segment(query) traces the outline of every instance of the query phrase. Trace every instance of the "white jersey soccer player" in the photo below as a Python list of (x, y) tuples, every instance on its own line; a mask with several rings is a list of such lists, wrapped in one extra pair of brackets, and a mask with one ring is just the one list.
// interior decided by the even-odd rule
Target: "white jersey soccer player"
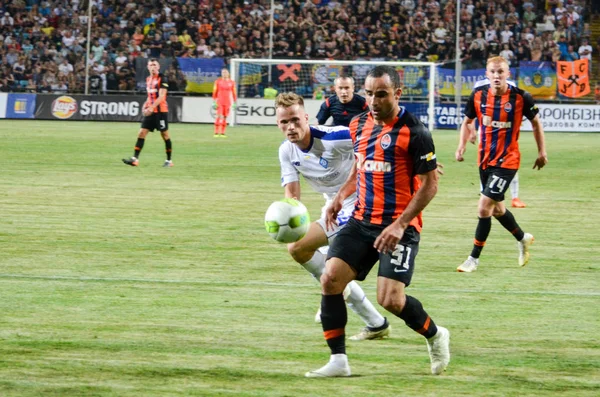
[(317, 221), (326, 233), (328, 239), (333, 238), (341, 226), (347, 222), (353, 211), (356, 198), (356, 194), (351, 195), (344, 201), (344, 205), (337, 218), (339, 224), (336, 228), (328, 230), (325, 225), (325, 210), (347, 178), (349, 170), (354, 166), (354, 153), (348, 127), (340, 126), (336, 127), (316, 126), (310, 126), (311, 146), (308, 151), (302, 150), (296, 145), (286, 140), (280, 147), (279, 156), (281, 167), (281, 180), (282, 186), (299, 180), (299, 175), (302, 175), (309, 185), (317, 192), (322, 194), (326, 201), (322, 209), (321, 218)]

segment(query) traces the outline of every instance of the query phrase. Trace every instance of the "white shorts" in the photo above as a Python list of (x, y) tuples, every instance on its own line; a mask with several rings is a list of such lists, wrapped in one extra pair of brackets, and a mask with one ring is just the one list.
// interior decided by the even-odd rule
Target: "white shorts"
[(322, 228), (325, 232), (328, 239), (330, 245), (335, 236), (338, 232), (348, 221), (351, 216), (354, 209), (356, 197), (354, 194), (344, 201), (342, 209), (338, 212), (337, 219), (337, 225), (333, 229), (327, 230), (326, 223), (326, 209), (330, 204), (332, 200), (327, 200), (325, 204), (322, 208), (321, 217), (316, 221)]

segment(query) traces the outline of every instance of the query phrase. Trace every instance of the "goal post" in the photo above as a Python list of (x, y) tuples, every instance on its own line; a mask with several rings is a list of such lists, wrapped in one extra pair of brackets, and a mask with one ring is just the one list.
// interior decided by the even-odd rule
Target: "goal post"
[[(287, 59), (256, 59), (234, 58), (230, 60), (230, 74), (235, 83), (239, 98), (262, 98), (264, 88), (271, 84), (280, 92), (293, 91), (306, 98), (313, 98), (314, 92), (323, 90), (329, 95), (335, 78), (341, 75), (354, 77), (355, 83), (355, 89), (359, 94), (363, 94), (365, 78), (369, 71), (377, 65), (386, 65), (394, 67), (398, 71), (403, 87), (403, 91), (400, 104), (419, 117), (422, 122), (427, 125), (431, 132), (436, 128), (435, 106), (439, 101), (436, 64), (431, 62), (377, 61), (362, 61)], [(231, 118), (231, 125), (239, 124), (238, 118), (234, 111)]]

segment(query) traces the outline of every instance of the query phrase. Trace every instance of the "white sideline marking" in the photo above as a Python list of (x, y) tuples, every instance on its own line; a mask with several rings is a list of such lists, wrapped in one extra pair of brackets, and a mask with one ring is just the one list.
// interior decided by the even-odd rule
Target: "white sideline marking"
[[(221, 285), (232, 286), (245, 286), (252, 285), (257, 286), (294, 287), (303, 288), (309, 286), (316, 286), (313, 284), (270, 282), (249, 281), (241, 282), (233, 282), (229, 281), (225, 282), (197, 280), (155, 279), (132, 278), (86, 277), (64, 276), (39, 276), (12, 274), (0, 274), (0, 279), (17, 279), (38, 280), (61, 281), (73, 281), (80, 282), (84, 281), (95, 282), (146, 283), (171, 284), (197, 284), (217, 286)], [(414, 290), (429, 291), (447, 293), (451, 292), (468, 293), (485, 293), (515, 295), (548, 295), (571, 296), (600, 296), (600, 292), (548, 291), (522, 290), (489, 290), (428, 288), (410, 287)]]

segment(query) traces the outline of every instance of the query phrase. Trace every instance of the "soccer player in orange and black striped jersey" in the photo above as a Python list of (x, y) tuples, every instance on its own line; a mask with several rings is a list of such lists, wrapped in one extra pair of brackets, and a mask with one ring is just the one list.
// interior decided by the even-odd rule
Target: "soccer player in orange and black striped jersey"
[(149, 60), (147, 65), (150, 75), (146, 80), (147, 94), (147, 99), (143, 106), (143, 119), (134, 150), (134, 156), (130, 158), (122, 160), (125, 164), (138, 167), (139, 163), (138, 157), (144, 145), (146, 137), (149, 131), (159, 130), (165, 143), (166, 157), (163, 167), (173, 167), (173, 162), (171, 161), (172, 145), (168, 129), (168, 116), (167, 93), (169, 85), (166, 79), (160, 72), (160, 65), (157, 59), (153, 58)]
[(467, 103), (464, 120), (461, 126), (460, 140), (455, 156), (457, 161), (462, 161), (468, 139), (473, 133), (475, 119), (479, 120), (479, 145), (478, 162), (480, 171), (481, 191), (478, 213), (479, 219), (475, 234), (474, 245), (470, 256), (456, 270), (460, 272), (471, 272), (477, 270), (480, 255), (491, 229), (491, 217), (494, 216), (518, 241), (519, 254), (518, 261), (520, 266), (526, 265), (529, 259), (529, 248), (534, 239), (531, 234), (523, 232), (511, 212), (507, 210), (503, 202), (505, 193), (508, 188), (520, 165), (520, 153), (518, 144), (521, 122), (524, 116), (530, 120), (533, 128), (533, 134), (539, 150), (533, 168), (541, 169), (547, 162), (543, 128), (538, 113), (538, 109), (530, 94), (507, 81), (510, 71), (507, 61), (501, 57), (493, 57), (488, 60), (486, 68), (486, 79), (476, 85)]
[(403, 320), (410, 328), (426, 337), (431, 361), (431, 372), (437, 375), (444, 371), (450, 360), (449, 343), (449, 331), (433, 322), (418, 299), (405, 294), (405, 289), (410, 283), (419, 247), (420, 233), (422, 225), (421, 212), (436, 194), (438, 182), (437, 165), (433, 140), (429, 130), (416, 118), (398, 105), (402, 90), (398, 72), (390, 66), (378, 66), (369, 72), (365, 81), (365, 94), (370, 110), (355, 117), (350, 124), (356, 165), (326, 211), (328, 228), (333, 226), (345, 198), (356, 191), (358, 197), (353, 214), (344, 228), (342, 228), (330, 246), (325, 272), (320, 279), (322, 288), (321, 319), (325, 338), (331, 351), (330, 362), (319, 369), (306, 373), (307, 377), (350, 376), (350, 370), (345, 349), (345, 329), (347, 314), (342, 292), (348, 283), (354, 279), (363, 280), (378, 260), (379, 264), (377, 287), (378, 301), (384, 308)]

